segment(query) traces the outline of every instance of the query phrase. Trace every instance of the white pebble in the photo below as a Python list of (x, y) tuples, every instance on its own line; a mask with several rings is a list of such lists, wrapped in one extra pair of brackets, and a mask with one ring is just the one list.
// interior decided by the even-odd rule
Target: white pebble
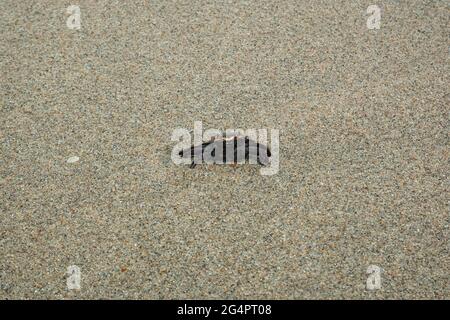
[(80, 158), (77, 156), (73, 156), (67, 159), (67, 163), (73, 163), (78, 162)]

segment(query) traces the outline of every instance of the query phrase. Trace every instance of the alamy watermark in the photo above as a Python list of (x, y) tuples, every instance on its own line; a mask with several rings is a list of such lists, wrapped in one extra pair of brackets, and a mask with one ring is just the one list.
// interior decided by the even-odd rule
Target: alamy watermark
[[(179, 142), (172, 148), (171, 159), (176, 164), (191, 164), (191, 168), (197, 164), (241, 164), (245, 163), (262, 165), (260, 172), (263, 175), (273, 175), (279, 172), (279, 130), (275, 129), (228, 129), (224, 132), (217, 129), (208, 129), (203, 132), (203, 126), (201, 121), (194, 121), (193, 140), (190, 129), (182, 128), (177, 128), (173, 130), (171, 140)], [(270, 135), (270, 144), (268, 139)], [(183, 149), (186, 153), (183, 155)]]
[(367, 7), (366, 13), (370, 15), (367, 20), (367, 28), (370, 30), (376, 29), (380, 29), (381, 21), (381, 10), (379, 6), (377, 5), (371, 5)]
[(79, 30), (81, 27), (81, 11), (79, 6), (75, 5), (71, 5), (66, 9), (66, 13), (71, 15), (67, 18), (66, 24), (69, 29), (75, 30)]
[(366, 282), (366, 286), (367, 290), (377, 290), (381, 289), (381, 274), (382, 270), (379, 266), (375, 265), (370, 265), (367, 269), (367, 274), (369, 274), (369, 275)]
[(67, 268), (67, 276), (68, 274), (67, 281), (67, 286), (68, 290), (80, 290), (81, 288), (81, 271), (79, 267), (75, 265), (72, 265)]

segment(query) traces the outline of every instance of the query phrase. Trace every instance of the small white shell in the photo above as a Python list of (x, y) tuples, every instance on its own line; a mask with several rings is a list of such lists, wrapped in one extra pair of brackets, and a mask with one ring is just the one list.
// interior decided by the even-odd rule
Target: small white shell
[(71, 156), (73, 157), (69, 157), (67, 160), (67, 163), (74, 163), (79, 161), (81, 159), (77, 156)]

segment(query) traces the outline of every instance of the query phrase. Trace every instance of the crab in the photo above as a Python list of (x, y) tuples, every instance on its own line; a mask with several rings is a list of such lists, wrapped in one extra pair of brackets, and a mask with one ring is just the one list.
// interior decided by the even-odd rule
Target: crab
[[(229, 137), (214, 137), (210, 140), (199, 145), (195, 146), (194, 145), (189, 148), (181, 150), (179, 153), (180, 157), (190, 156), (192, 161), (190, 168), (194, 168), (198, 163), (203, 161), (210, 164), (215, 163), (224, 163), (233, 165), (235, 168), (237, 164), (239, 164), (252, 161), (257, 164), (265, 166), (269, 164), (271, 155), (270, 149), (266, 146), (250, 139), (246, 136), (241, 136), (236, 135)], [(216, 150), (222, 150), (222, 155), (216, 155)]]

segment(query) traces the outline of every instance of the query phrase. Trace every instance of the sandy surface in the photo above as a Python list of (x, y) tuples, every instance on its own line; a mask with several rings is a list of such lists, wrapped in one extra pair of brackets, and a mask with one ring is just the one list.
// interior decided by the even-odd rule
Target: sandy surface
[[(245, 298), (450, 298), (449, 275), (448, 149), (449, 63), (449, 1), (377, 1), (383, 10), (380, 30), (366, 29), (368, 1), (231, 1), (138, 1), (125, 5), (123, 1), (26, 1), (4, 0), (0, 4), (1, 47), (0, 136), (0, 298)], [(174, 128), (193, 128), (194, 121), (203, 121), (204, 128), (274, 128), (280, 130), (280, 171), (276, 176), (262, 176), (255, 166), (200, 166), (193, 170), (173, 164), (169, 155), (175, 143), (169, 139)], [(366, 290), (367, 268), (373, 264), (383, 268), (381, 290)], [(66, 289), (66, 272), (69, 265), (78, 265), (82, 274), (80, 291)], [(66, 9), (72, 3), (81, 7), (81, 30), (68, 29)]]

